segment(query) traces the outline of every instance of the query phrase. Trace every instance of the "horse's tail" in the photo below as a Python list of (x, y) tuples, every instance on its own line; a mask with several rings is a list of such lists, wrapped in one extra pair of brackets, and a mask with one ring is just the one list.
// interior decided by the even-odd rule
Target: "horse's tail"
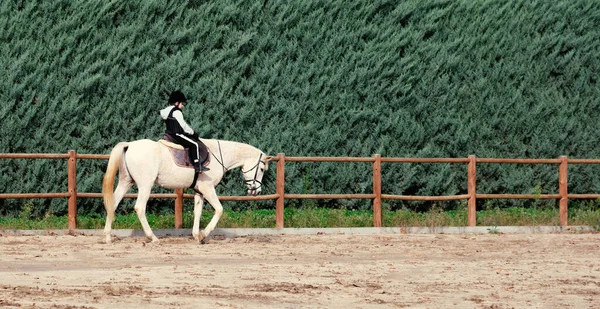
[(107, 214), (107, 222), (109, 219), (111, 223), (114, 218), (114, 179), (117, 172), (123, 160), (123, 156), (128, 146), (128, 142), (121, 142), (116, 145), (111, 152), (106, 172), (103, 179), (102, 189), (104, 204)]

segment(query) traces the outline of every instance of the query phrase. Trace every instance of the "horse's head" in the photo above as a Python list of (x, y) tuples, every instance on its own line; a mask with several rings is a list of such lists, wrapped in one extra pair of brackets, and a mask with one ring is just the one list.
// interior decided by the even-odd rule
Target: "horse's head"
[(260, 152), (256, 157), (248, 158), (244, 163), (242, 167), (242, 171), (245, 181), (247, 188), (247, 194), (255, 196), (261, 193), (262, 185), (262, 179), (264, 174), (268, 169), (268, 164), (270, 157), (266, 156), (264, 153)]

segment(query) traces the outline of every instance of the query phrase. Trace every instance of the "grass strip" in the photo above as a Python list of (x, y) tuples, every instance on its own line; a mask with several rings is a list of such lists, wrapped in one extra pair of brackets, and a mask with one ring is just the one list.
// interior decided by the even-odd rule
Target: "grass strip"
[[(317, 208), (311, 209), (297, 209), (289, 208), (284, 210), (285, 226), (295, 228), (373, 227), (373, 215), (371, 211), (363, 211), (340, 209)], [(477, 212), (477, 226), (560, 226), (558, 209), (506, 208), (482, 210)], [(390, 211), (383, 211), (382, 218), (383, 226), (390, 227), (430, 227), (453, 226), (467, 226), (467, 210), (445, 211), (435, 209), (428, 212), (418, 212), (406, 210)], [(259, 209), (239, 211), (225, 210), (222, 217), (217, 226), (221, 228), (275, 228), (275, 209)], [(42, 230), (47, 229), (66, 229), (68, 225), (67, 216), (49, 216), (41, 219), (36, 219), (23, 217), (13, 218), (0, 217), (0, 229)], [(578, 226), (590, 226), (600, 229), (600, 210), (589, 210), (569, 209), (569, 225)], [(166, 229), (174, 227), (174, 214), (147, 214), (147, 218), (151, 227), (157, 229)], [(85, 216), (78, 216), (77, 225), (79, 229), (104, 229), (105, 217), (94, 214)], [(142, 229), (135, 212), (124, 215), (116, 215), (113, 229)], [(193, 223), (193, 211), (185, 211), (183, 217), (183, 228), (191, 228)], [(204, 210), (200, 223), (201, 227), (206, 226), (214, 213)]]

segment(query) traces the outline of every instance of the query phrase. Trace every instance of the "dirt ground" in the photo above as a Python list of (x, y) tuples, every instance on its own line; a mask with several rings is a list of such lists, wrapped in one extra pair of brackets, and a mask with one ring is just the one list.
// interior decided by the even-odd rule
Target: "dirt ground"
[(103, 244), (99, 236), (0, 236), (0, 307), (13, 308), (186, 308), (551, 308), (600, 308), (600, 234), (484, 234), (480, 235), (407, 234), (403, 235), (364, 235), (256, 236), (232, 238), (214, 237), (202, 246), (188, 237), (163, 237), (160, 244), (147, 244), (143, 237), (120, 238), (110, 245)]

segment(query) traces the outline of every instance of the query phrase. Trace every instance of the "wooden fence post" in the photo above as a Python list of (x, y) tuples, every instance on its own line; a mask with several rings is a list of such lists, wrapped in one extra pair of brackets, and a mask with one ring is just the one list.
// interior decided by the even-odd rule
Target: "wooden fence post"
[(374, 155), (375, 160), (373, 166), (373, 192), (375, 196), (373, 200), (373, 221), (374, 227), (382, 227), (382, 211), (381, 206), (382, 208), (381, 187), (381, 158), (380, 154)]
[(77, 200), (76, 177), (76, 150), (68, 150), (69, 157), (68, 162), (68, 191), (69, 195), (68, 206), (68, 229), (73, 230), (77, 228)]
[(285, 190), (284, 186), (285, 182), (285, 176), (284, 172), (285, 164), (285, 156), (283, 153), (279, 153), (278, 158), (276, 174), (276, 192), (279, 196), (276, 201), (276, 228), (284, 228), (284, 198)]
[(561, 162), (559, 168), (559, 191), (560, 197), (559, 208), (560, 226), (567, 226), (568, 222), (568, 160), (567, 156), (561, 156), (560, 158)]
[(183, 188), (179, 188), (175, 190), (176, 197), (175, 202), (175, 211), (174, 226), (177, 230), (183, 228)]
[(469, 161), (468, 166), (468, 193), (469, 197), (468, 202), (468, 226), (476, 226), (476, 155), (469, 155), (468, 157)]

